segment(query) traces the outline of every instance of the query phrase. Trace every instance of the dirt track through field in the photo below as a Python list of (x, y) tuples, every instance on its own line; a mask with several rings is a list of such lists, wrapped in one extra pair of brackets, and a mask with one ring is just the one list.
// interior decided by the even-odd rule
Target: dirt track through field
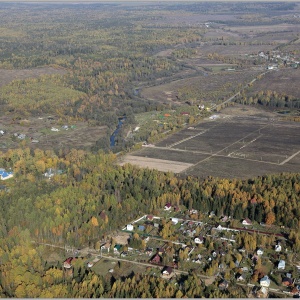
[(127, 163), (133, 164), (143, 168), (157, 169), (157, 170), (165, 172), (170, 171), (175, 173), (179, 173), (192, 166), (193, 166), (193, 164), (180, 162), (178, 161), (174, 161), (158, 159), (128, 155), (122, 159), (122, 162), (120, 162), (121, 167), (122, 166)]

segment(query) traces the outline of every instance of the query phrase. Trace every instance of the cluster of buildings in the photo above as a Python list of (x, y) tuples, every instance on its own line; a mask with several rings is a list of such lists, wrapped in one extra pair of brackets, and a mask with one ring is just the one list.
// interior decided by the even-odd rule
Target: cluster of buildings
[(265, 60), (265, 61), (269, 63), (267, 67), (267, 69), (274, 69), (278, 68), (279, 65), (289, 66), (291, 67), (298, 68), (298, 67), (300, 63), (294, 56), (288, 53), (283, 53), (278, 50), (272, 50), (274, 51), (270, 51), (264, 52), (262, 51), (258, 53), (258, 57)]

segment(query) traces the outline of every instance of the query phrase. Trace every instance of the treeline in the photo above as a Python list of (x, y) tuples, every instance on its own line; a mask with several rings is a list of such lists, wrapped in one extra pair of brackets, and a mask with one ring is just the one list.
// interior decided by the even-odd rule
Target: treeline
[(300, 99), (293, 97), (295, 96), (284, 95), (286, 94), (281, 94), (275, 91), (268, 90), (266, 91), (260, 91), (254, 94), (255, 95), (248, 96), (244, 94), (242, 94), (236, 98), (235, 102), (243, 104), (252, 105), (260, 104), (261, 105), (273, 108), (289, 108), (291, 109), (296, 108), (300, 108)]
[[(82, 151), (72, 150), (68, 152), (56, 154), (52, 151), (35, 150), (32, 154), (29, 149), (8, 150), (10, 151), (1, 154), (0, 165), (5, 168), (12, 168), (16, 175), (10, 180), (9, 192), (0, 192), (0, 199), (3, 209), (1, 214), (6, 226), (6, 233), (17, 224), (29, 229), (34, 239), (62, 243), (66, 243), (76, 246), (89, 243), (93, 245), (98, 238), (106, 233), (108, 228), (112, 230), (117, 229), (142, 214), (155, 213), (169, 202), (175, 205), (182, 205), (189, 209), (193, 208), (205, 213), (213, 211), (218, 215), (227, 215), (239, 220), (247, 217), (254, 221), (284, 226), (295, 229), (299, 227), (300, 213), (299, 201), (300, 187), (299, 182), (300, 174), (269, 175), (248, 180), (232, 180), (211, 178), (201, 181), (193, 177), (180, 179), (170, 173), (162, 173), (154, 170), (142, 169), (129, 165), (121, 167), (115, 165), (116, 157), (112, 154), (105, 154), (101, 153), (93, 154)], [(44, 173), (48, 168), (64, 170), (63, 174), (54, 176), (50, 181), (44, 177)]]

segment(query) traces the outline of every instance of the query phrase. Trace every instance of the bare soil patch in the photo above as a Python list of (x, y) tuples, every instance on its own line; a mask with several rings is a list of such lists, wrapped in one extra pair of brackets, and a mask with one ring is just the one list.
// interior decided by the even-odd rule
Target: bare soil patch
[(130, 236), (128, 233), (122, 232), (124, 233), (119, 233), (119, 234), (112, 237), (115, 241), (117, 245), (118, 244), (124, 245), (128, 244), (128, 240)]
[(121, 166), (127, 163), (133, 164), (143, 168), (156, 169), (160, 171), (166, 172), (170, 171), (175, 173), (179, 173), (183, 171), (187, 168), (192, 166), (192, 164), (180, 162), (181, 161), (174, 161), (157, 159), (151, 158), (134, 156), (130, 155), (125, 155), (127, 156), (123, 157), (121, 162), (119, 163)]

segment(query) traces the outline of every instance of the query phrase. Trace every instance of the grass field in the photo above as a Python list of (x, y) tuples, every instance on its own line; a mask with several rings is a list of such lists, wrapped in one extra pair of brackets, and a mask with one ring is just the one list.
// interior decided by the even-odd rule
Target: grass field
[(97, 262), (92, 268), (93, 271), (97, 274), (104, 276), (108, 273), (109, 273), (109, 270), (113, 269), (113, 272), (111, 273), (115, 278), (119, 278), (124, 276), (128, 276), (133, 273), (141, 273), (141, 274), (145, 272), (146, 268), (145, 266), (132, 263), (128, 262), (112, 260), (105, 258), (103, 258)]
[[(188, 98), (183, 98), (183, 100), (178, 100), (177, 95), (180, 93), (188, 93), (192, 92), (191, 97), (195, 97), (197, 94), (197, 98), (202, 101), (207, 103), (214, 102), (214, 103), (222, 97), (226, 97), (231, 96), (238, 87), (247, 83), (260, 73), (261, 71), (245, 70), (241, 72), (223, 71), (219, 73), (206, 74), (199, 76), (178, 80), (168, 83), (152, 87), (144, 88), (141, 92), (141, 96), (149, 100), (153, 100), (165, 102), (175, 102), (188, 100)], [(216, 66), (219, 70), (221, 68)], [(224, 66), (221, 67), (223, 70)]]
[[(144, 148), (130, 155), (131, 162), (141, 166), (154, 167), (159, 165), (159, 170), (164, 170), (164, 164), (170, 160), (169, 168), (164, 171), (170, 171), (170, 166), (174, 165), (173, 172), (204, 177), (209, 175), (218, 177), (241, 178), (245, 178), (272, 173), (283, 172), (298, 172), (300, 167), (300, 123), (284, 122), (271, 118), (266, 113), (266, 117), (250, 116), (233, 116), (220, 114), (218, 119), (212, 120), (206, 120), (195, 126), (193, 130), (189, 129), (185, 129), (161, 141), (152, 147)], [(180, 171), (177, 167), (181, 162), (187, 167)], [(143, 160), (143, 165), (138, 163)]]

